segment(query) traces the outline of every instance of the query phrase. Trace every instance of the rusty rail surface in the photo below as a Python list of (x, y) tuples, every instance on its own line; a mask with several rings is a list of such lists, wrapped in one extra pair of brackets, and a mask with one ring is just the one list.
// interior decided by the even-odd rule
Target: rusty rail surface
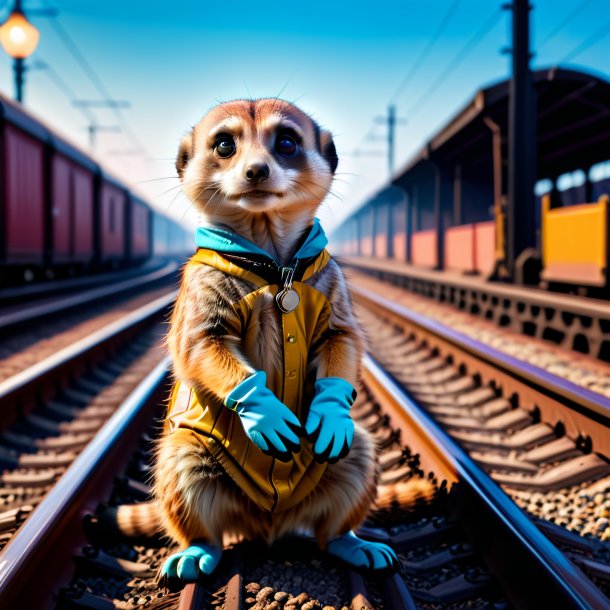
[(137, 442), (143, 426), (151, 421), (150, 408), (161, 403), (160, 397), (166, 390), (169, 371), (169, 359), (165, 358), (138, 386), (104, 425), (96, 436), (71, 465), (55, 486), (38, 506), (0, 555), (0, 599), (4, 607), (38, 608), (43, 604), (50, 608), (49, 593), (58, 581), (65, 580), (72, 569), (72, 553), (86, 542), (81, 520), (83, 514), (93, 511), (97, 504), (105, 499), (120, 466)]
[(426, 317), (370, 291), (354, 285), (351, 289), (356, 301), (371, 309), (378, 311), (408, 332), (415, 329), (421, 339), (427, 341), (431, 349), (437, 349), (446, 356), (452, 356), (456, 362), (463, 362), (484, 381), (502, 387), (507, 395), (515, 393), (540, 409), (542, 418), (552, 424), (560, 420), (565, 427), (567, 435), (584, 441), (588, 438), (597, 451), (610, 455), (610, 398), (604, 396), (555, 375), (544, 369), (518, 359), (463, 334), (446, 325)]
[(498, 580), (517, 607), (540, 608), (604, 608), (608, 601), (582, 572), (553, 545), (499, 487), (432, 418), (429, 414), (410, 397), (399, 382), (386, 372), (370, 356), (365, 359), (365, 381), (375, 388), (383, 388), (383, 404), (396, 418), (414, 422), (417, 428), (412, 430), (409, 443), (414, 436), (420, 437), (419, 447), (428, 446), (457, 476), (458, 482), (451, 494), (454, 511), (475, 545), (479, 548)]
[(174, 301), (177, 291), (173, 291), (128, 314), (123, 318), (103, 327), (86, 338), (76, 342), (53, 355), (0, 383), (0, 429), (4, 429), (20, 416), (30, 413), (35, 407), (60, 389), (66, 386), (69, 381), (98, 362), (110, 352), (116, 349), (156, 317), (163, 316)]
[(168, 263), (160, 269), (152, 271), (144, 275), (127, 279), (67, 296), (40, 303), (35, 303), (27, 307), (11, 308), (10, 312), (0, 313), (0, 331), (5, 332), (13, 331), (17, 328), (21, 328), (29, 323), (34, 322), (60, 314), (62, 315), (69, 311), (85, 305), (91, 305), (105, 299), (130, 293), (134, 290), (148, 285), (152, 285), (175, 275), (178, 267), (177, 263)]

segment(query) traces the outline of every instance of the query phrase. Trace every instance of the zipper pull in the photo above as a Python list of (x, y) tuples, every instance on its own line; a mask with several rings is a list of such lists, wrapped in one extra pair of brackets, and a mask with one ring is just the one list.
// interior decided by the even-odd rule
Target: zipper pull
[(281, 272), (282, 281), (285, 289), (291, 290), (292, 283), (295, 271), (295, 267), (282, 267)]

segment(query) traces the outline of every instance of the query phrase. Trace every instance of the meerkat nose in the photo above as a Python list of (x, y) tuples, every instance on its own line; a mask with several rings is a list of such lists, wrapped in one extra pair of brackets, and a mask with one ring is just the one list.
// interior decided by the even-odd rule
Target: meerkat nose
[(269, 177), (270, 171), (269, 166), (264, 162), (254, 162), (250, 163), (246, 169), (246, 177), (247, 181), (254, 184), (258, 184), (264, 181)]

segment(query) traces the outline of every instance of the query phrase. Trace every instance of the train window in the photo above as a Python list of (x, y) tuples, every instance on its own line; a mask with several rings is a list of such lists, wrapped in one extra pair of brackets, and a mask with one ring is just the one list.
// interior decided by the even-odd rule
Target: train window
[(556, 183), (558, 190), (563, 191), (567, 190), (572, 187), (572, 180), (570, 174), (564, 174), (558, 178)]
[(581, 186), (585, 183), (586, 177), (582, 170), (577, 170), (561, 175), (557, 180), (557, 186), (558, 190), (563, 191)]
[(596, 182), (610, 178), (610, 161), (606, 161), (592, 166), (589, 173), (589, 177), (591, 181)]
[(551, 191), (553, 186), (553, 182), (549, 179), (543, 179), (536, 182), (534, 189), (536, 196), (540, 196)]
[(582, 170), (577, 170), (572, 173), (573, 185), (574, 187), (578, 187), (583, 185), (586, 181), (586, 175), (584, 171)]

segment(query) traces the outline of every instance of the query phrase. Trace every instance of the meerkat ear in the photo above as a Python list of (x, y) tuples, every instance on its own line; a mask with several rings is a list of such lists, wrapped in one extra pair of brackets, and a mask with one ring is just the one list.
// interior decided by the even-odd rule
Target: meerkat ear
[(191, 158), (192, 154), (193, 140), (192, 132), (183, 137), (180, 143), (175, 165), (179, 177), (182, 178), (185, 169), (187, 164)]
[(326, 159), (330, 167), (331, 173), (334, 174), (338, 165), (338, 158), (332, 135), (327, 131), (322, 131), (320, 134), (320, 148), (322, 156)]

